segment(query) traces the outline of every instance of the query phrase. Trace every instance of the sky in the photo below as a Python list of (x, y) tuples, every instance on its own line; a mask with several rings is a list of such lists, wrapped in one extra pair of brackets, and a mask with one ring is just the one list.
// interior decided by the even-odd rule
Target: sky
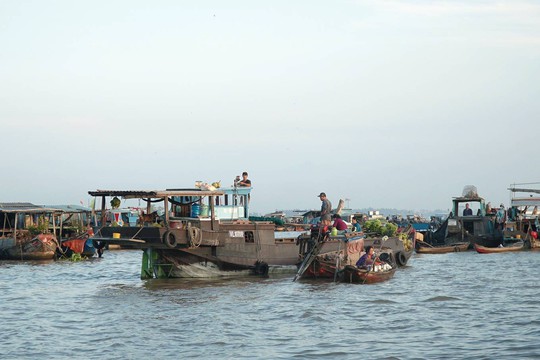
[(323, 190), (334, 204), (343, 198), (351, 208), (450, 209), (452, 197), (461, 196), (464, 185), (476, 185), (479, 195), (494, 203), (509, 203), (509, 184), (540, 182), (538, 151), (540, 131), (540, 1), (389, 1), (385, 0), (331, 1), (80, 1), (62, 0), (52, 1), (0, 0), (0, 123), (3, 157), (0, 180), (0, 202), (26, 201), (38, 204), (89, 204), (91, 189), (153, 190), (192, 187), (196, 181), (220, 182), (231, 187), (234, 177), (248, 170), (252, 184), (251, 211), (265, 213), (280, 209), (320, 209), (319, 193)]

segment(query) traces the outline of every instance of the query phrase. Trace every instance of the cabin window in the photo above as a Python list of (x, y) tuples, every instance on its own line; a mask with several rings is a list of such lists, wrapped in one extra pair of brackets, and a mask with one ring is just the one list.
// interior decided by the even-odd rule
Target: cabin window
[(253, 231), (245, 231), (244, 234), (244, 238), (246, 243), (254, 243), (254, 236)]

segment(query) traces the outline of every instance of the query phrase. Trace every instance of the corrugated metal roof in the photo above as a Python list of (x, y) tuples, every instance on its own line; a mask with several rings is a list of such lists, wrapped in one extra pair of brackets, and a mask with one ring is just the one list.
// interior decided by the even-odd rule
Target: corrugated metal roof
[(75, 213), (76, 212), (91, 212), (92, 210), (91, 208), (79, 205), (44, 205), (45, 207), (59, 209), (65, 212), (71, 212)]
[(173, 196), (216, 196), (225, 194), (222, 190), (211, 191), (196, 189), (190, 190), (165, 190), (160, 191), (156, 190), (146, 191), (137, 191), (115, 190), (103, 190), (89, 191), (88, 193), (92, 196), (114, 196), (126, 198), (163, 198)]
[(8, 212), (13, 213), (17, 212), (32, 213), (37, 213), (58, 212), (62, 212), (61, 209), (45, 207), (43, 206), (37, 205), (30, 203), (14, 202), (12, 203), (0, 203), (0, 212)]

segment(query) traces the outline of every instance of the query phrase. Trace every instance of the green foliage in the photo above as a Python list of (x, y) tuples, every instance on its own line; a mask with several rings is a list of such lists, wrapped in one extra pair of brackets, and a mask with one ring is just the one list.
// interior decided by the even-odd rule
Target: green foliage
[(73, 262), (76, 262), (84, 260), (84, 258), (81, 254), (73, 252), (70, 259), (69, 260)]
[(114, 209), (118, 209), (120, 207), (121, 203), (120, 199), (117, 199), (119, 198), (115, 196), (110, 202), (112, 208)]
[(47, 218), (43, 215), (39, 217), (38, 222), (36, 225), (31, 225), (27, 227), (29, 233), (33, 236), (43, 233), (47, 233), (49, 229), (49, 222)]

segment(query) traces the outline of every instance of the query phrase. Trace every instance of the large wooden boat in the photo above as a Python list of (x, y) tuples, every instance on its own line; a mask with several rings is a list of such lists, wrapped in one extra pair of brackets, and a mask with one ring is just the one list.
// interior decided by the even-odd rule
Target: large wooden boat
[[(530, 188), (530, 185), (539, 185), (540, 183), (528, 183), (526, 184), (514, 184), (509, 189), (511, 192), (511, 201), (508, 213), (508, 219), (504, 233), (505, 237), (522, 239), (525, 243), (525, 247), (534, 250), (540, 250), (540, 241), (537, 236), (540, 230), (540, 189)], [(527, 185), (527, 187), (515, 187), (517, 186), (523, 186)], [(521, 196), (516, 195), (516, 193), (521, 194)]]
[(61, 214), (61, 210), (52, 208), (48, 208), (28, 203), (0, 203), (0, 220), (3, 225), (0, 234), (0, 259), (19, 260), (50, 260), (55, 257), (58, 241), (54, 232), (50, 233), (48, 232), (50, 220), (54, 226), (56, 218)]
[[(433, 246), (450, 246), (455, 243), (463, 243), (478, 244), (484, 246), (493, 247), (497, 246), (502, 242), (503, 236), (503, 232), (499, 229), (495, 229), (494, 213), (487, 212), (485, 200), (477, 194), (475, 187), (473, 191), (464, 191), (463, 196), (453, 198), (452, 203), (452, 210), (448, 217), (436, 231), (425, 233), (424, 241)], [(463, 215), (464, 204), (469, 203), (474, 210), (474, 215)]]
[(453, 244), (446, 246), (433, 246), (423, 242), (417, 241), (416, 244), (416, 252), (420, 254), (441, 254), (454, 252), (458, 252), (467, 251), (470, 245), (470, 242), (458, 243)]
[[(250, 220), (249, 212), (251, 187), (232, 187), (221, 189), (206, 189), (202, 188), (182, 189), (171, 189), (159, 191), (139, 191), (105, 190), (90, 191), (89, 194), (101, 200), (101, 219), (95, 224), (93, 242), (98, 249), (108, 244), (116, 244), (143, 250), (141, 273), (141, 278), (153, 278), (180, 277), (185, 278), (220, 277), (255, 274), (262, 275), (279, 272), (287, 272), (294, 273), (299, 260), (297, 238), (302, 232), (298, 231), (276, 231), (276, 226), (274, 222)], [(113, 223), (108, 223), (106, 218), (108, 199), (115, 197), (129, 199), (139, 199), (147, 202), (146, 214), (155, 213), (150, 204), (160, 203), (163, 207), (163, 213), (136, 226), (117, 226)], [(337, 243), (324, 246), (329, 251), (337, 248)]]
[[(354, 266), (367, 246), (372, 246), (378, 255), (384, 256), (385, 262), (396, 268), (399, 266), (405, 266), (414, 250), (414, 234), (412, 234), (412, 239), (401, 237), (390, 237), (386, 236), (378, 238), (365, 238), (363, 233), (346, 233), (342, 235), (332, 236), (328, 234), (322, 235), (320, 234), (309, 243), (306, 250), (304, 246), (300, 246), (300, 259), (302, 260), (298, 267), (294, 280), (301, 278), (333, 278), (335, 281), (340, 275), (342, 277), (345, 266)], [(336, 241), (335, 238), (338, 238), (340, 242), (337, 251), (323, 251), (325, 245), (332, 241)], [(312, 231), (311, 236), (318, 233)]]
[(328, 252), (328, 249), (345, 249), (347, 253), (347, 258), (349, 264), (353, 264), (358, 260), (360, 251), (366, 246), (374, 246), (377, 248), (383, 242), (384, 250), (392, 251), (392, 256), (398, 266), (406, 266), (414, 251), (415, 243), (415, 237), (413, 232), (405, 236), (367, 236), (362, 232), (353, 232), (340, 234), (335, 236), (320, 234), (318, 227), (313, 227), (309, 233), (305, 232), (300, 235), (297, 240), (299, 245), (299, 257), (302, 262), (309, 252), (319, 242), (324, 245), (324, 252)]
[(524, 249), (524, 245), (523, 241), (518, 241), (512, 243), (503, 245), (496, 247), (488, 247), (482, 246), (478, 244), (474, 244), (474, 247), (477, 252), (482, 254), (491, 253), (513, 252), (517, 251), (521, 251)]

